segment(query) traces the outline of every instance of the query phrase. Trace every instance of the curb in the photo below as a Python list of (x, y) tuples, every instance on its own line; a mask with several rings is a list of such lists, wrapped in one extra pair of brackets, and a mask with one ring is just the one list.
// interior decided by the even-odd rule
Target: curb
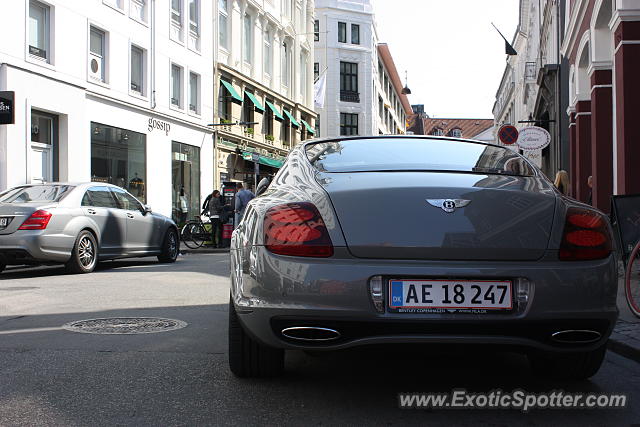
[[(615, 338), (609, 338), (607, 345), (607, 349), (619, 355), (634, 361), (640, 363), (640, 349), (636, 346), (630, 344), (621, 339)], [(620, 336), (622, 334), (616, 334), (614, 331), (614, 335)], [(624, 337), (624, 335), (621, 336)]]
[(187, 248), (183, 249), (180, 249), (180, 253), (181, 255), (186, 254), (204, 254), (223, 253), (227, 253), (229, 252), (229, 248), (204, 248), (192, 249)]

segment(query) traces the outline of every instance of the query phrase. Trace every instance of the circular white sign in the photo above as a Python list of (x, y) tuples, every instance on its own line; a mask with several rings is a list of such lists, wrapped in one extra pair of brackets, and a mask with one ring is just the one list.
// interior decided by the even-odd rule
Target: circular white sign
[(520, 130), (517, 142), (517, 144), (521, 149), (526, 150), (535, 150), (542, 149), (546, 147), (550, 144), (551, 137), (548, 131), (542, 128), (538, 127), (527, 127)]

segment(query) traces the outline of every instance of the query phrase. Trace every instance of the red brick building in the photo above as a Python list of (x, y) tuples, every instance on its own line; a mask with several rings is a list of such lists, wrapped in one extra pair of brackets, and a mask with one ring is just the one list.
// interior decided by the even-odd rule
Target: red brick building
[(587, 185), (588, 176), (593, 176), (593, 206), (609, 212), (611, 195), (640, 193), (640, 165), (636, 164), (640, 159), (640, 0), (564, 0), (568, 4), (562, 53), (570, 64), (569, 80), (570, 152), (570, 168), (572, 195), (579, 200), (587, 201), (590, 190)]

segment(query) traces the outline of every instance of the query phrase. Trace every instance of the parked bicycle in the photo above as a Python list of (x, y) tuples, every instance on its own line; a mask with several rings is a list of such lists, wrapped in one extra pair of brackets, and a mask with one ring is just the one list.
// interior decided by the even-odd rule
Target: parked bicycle
[(621, 257), (625, 267), (625, 295), (627, 303), (631, 311), (635, 316), (640, 317), (640, 195), (635, 194), (633, 195), (619, 195), (613, 196), (613, 222), (614, 226), (617, 231), (621, 249)]
[(207, 230), (206, 226), (208, 223), (210, 231), (211, 221), (203, 222), (203, 221), (201, 216), (195, 216), (194, 219), (186, 222), (181, 231), (181, 239), (188, 248), (193, 249), (197, 249), (204, 245), (204, 243), (211, 239), (211, 232)]

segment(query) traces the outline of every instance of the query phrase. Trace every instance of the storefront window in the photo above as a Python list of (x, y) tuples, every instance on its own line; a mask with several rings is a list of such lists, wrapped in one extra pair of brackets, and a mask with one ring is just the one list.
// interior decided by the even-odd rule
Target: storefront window
[(146, 204), (146, 135), (128, 130), (91, 122), (91, 181), (115, 184), (127, 190), (142, 202)]
[(199, 214), (200, 210), (200, 148), (173, 141), (172, 146), (172, 217), (176, 223), (181, 224)]

